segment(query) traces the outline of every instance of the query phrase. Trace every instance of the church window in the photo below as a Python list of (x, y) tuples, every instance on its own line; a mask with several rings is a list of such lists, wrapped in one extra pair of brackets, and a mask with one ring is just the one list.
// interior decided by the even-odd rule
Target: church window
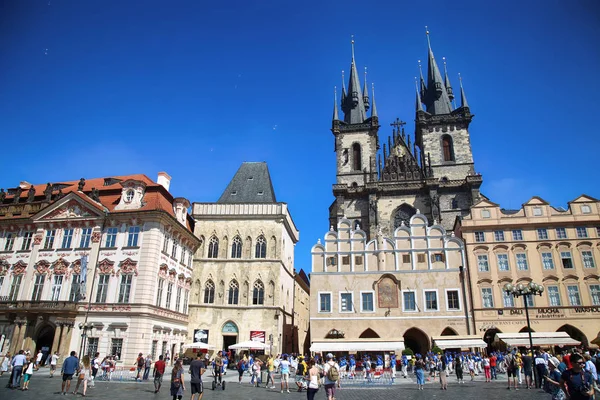
[(242, 242), (241, 237), (237, 236), (233, 239), (232, 243), (231, 258), (241, 258), (242, 252)]
[(443, 153), (444, 161), (455, 161), (453, 146), (452, 139), (449, 135), (445, 135), (442, 137)]
[(257, 281), (254, 283), (253, 294), (253, 305), (260, 305), (264, 304), (264, 285), (261, 281)]
[(416, 210), (411, 206), (405, 203), (403, 203), (396, 212), (394, 219), (394, 228), (400, 227), (403, 221), (405, 226), (408, 226), (410, 222), (410, 218), (416, 213)]
[(218, 254), (219, 240), (214, 236), (209, 240), (208, 253), (208, 258), (218, 258)]
[(215, 291), (215, 285), (213, 281), (212, 280), (208, 280), (205, 285), (204, 292), (204, 303), (206, 304), (210, 304), (214, 303)]
[(353, 170), (357, 170), (360, 171), (361, 169), (362, 164), (361, 157), (361, 148), (360, 144), (356, 143), (354, 143), (352, 147), (353, 159)]
[(236, 280), (232, 280), (229, 285), (228, 298), (228, 304), (232, 305), (234, 304), (238, 304), (239, 292), (239, 285), (237, 281)]
[(257, 238), (255, 252), (255, 258), (266, 258), (267, 250), (267, 243), (264, 237), (262, 235)]

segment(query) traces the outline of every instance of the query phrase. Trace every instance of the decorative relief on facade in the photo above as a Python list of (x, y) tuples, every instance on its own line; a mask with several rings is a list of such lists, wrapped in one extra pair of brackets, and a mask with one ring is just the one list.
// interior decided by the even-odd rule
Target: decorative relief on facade
[(136, 276), (138, 275), (137, 264), (138, 263), (134, 261), (129, 258), (126, 259), (119, 263), (119, 270), (116, 275), (124, 274), (122, 275), (128, 275), (132, 274)]
[(192, 284), (192, 279), (193, 278), (189, 277), (185, 279), (184, 286), (185, 288), (190, 289)]
[(169, 280), (173, 281), (174, 283), (177, 274), (175, 269), (173, 268), (169, 270)]
[(34, 243), (34, 245), (40, 245), (42, 241), (43, 237), (41, 234), (36, 234), (33, 241)]
[(53, 274), (58, 275), (66, 275), (68, 272), (68, 267), (70, 263), (62, 258), (57, 259), (52, 265), (53, 269)]
[(63, 206), (53, 211), (47, 215), (44, 219), (52, 219), (75, 218), (88, 217), (92, 215), (86, 210), (75, 200), (72, 200)]
[(137, 251), (123, 251), (123, 254), (131, 257), (132, 256), (137, 256), (139, 252)]
[(115, 274), (114, 269), (114, 262), (107, 259), (104, 259), (98, 263), (98, 268), (101, 274), (108, 274), (113, 275)]
[[(127, 210), (138, 209), (142, 207), (143, 196), (144, 196), (146, 185), (144, 182), (131, 179), (121, 183), (122, 187), (122, 191), (121, 196), (119, 203), (115, 206), (115, 210)], [(136, 223), (132, 224), (136, 226)]]
[(112, 251), (114, 252), (110, 252), (106, 251), (108, 252), (102, 252), (101, 251), (100, 256), (104, 257), (108, 257), (111, 256), (116, 255), (116, 252)]
[(13, 275), (21, 275), (25, 273), (27, 266), (27, 264), (22, 261), (19, 261), (13, 265), (12, 272)]
[(49, 274), (50, 264), (48, 261), (44, 260), (39, 260), (34, 266), (35, 271), (40, 275)]
[(93, 232), (91, 238), (92, 243), (99, 243), (101, 240), (101, 236), (102, 236), (101, 232)]
[(78, 259), (72, 263), (71, 264), (72, 270), (74, 275), (79, 275), (81, 272), (81, 261), (82, 260)]
[(10, 267), (9, 263), (4, 260), (0, 260), (0, 276), (5, 276), (8, 272), (8, 270)]
[(378, 306), (380, 308), (399, 308), (398, 293), (399, 290), (397, 281), (389, 276), (384, 276), (377, 282)]
[(159, 268), (159, 276), (164, 277), (168, 276), (167, 275), (168, 267), (166, 264), (161, 264)]

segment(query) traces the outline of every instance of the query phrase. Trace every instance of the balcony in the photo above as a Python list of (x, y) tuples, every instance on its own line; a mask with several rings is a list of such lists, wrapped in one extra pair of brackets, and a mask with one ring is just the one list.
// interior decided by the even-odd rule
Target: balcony
[(7, 296), (2, 296), (0, 299), (0, 312), (31, 313), (53, 313), (62, 314), (71, 312), (75, 313), (77, 310), (78, 303), (66, 301), (12, 301), (8, 300)]

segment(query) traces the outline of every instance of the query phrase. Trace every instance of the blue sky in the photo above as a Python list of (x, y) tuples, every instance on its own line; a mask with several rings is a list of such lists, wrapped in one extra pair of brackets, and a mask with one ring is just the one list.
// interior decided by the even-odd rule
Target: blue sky
[(21, 179), (35, 183), (145, 172), (152, 179), (163, 169), (173, 177), (171, 192), (198, 202), (216, 201), (242, 161), (268, 161), (278, 201), (287, 202), (302, 236), (296, 248), (296, 267), (310, 271), (310, 248), (328, 230), (328, 208), (333, 200), (331, 186), (335, 181), (335, 157), (330, 129), (334, 85), (340, 86), (340, 71), (350, 69), (350, 35), (355, 35), (357, 65), (369, 69), (369, 82), (375, 82), (382, 140), (391, 132), (388, 123), (397, 117), (409, 121), (407, 132), (414, 130), (414, 76), (418, 74), (417, 59), (426, 60), (425, 24), (429, 26), (433, 50), (439, 62), (445, 55), (454, 88), (458, 88), (457, 72), (461, 73), (472, 113), (471, 136), (476, 169), (484, 175), (483, 193), (506, 208), (517, 207), (535, 194), (560, 207), (583, 192), (600, 198), (598, 171), (599, 130), (595, 120), (600, 109), (600, 6), (597, 1), (414, 2), (256, 1), (134, 1), (0, 0), (0, 136), (3, 151), (0, 160), (0, 187), (15, 187)]

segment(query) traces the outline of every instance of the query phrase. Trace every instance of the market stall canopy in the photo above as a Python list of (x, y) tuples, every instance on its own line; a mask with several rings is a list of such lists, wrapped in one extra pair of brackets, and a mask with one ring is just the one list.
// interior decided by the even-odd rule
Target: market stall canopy
[[(532, 338), (533, 346), (579, 346), (581, 342), (571, 338), (566, 332), (531, 332)], [(510, 346), (527, 347), (530, 345), (528, 332), (522, 333), (497, 333), (495, 337), (495, 341), (501, 341)]]
[(360, 351), (394, 351), (399, 352), (405, 349), (404, 342), (402, 339), (376, 340), (344, 340), (335, 339), (331, 340), (314, 341), (310, 348), (310, 352), (349, 351), (347, 352)]
[(214, 349), (214, 346), (212, 346), (202, 342), (196, 342), (192, 343), (184, 344), (183, 347), (185, 349), (203, 349), (205, 350)]
[(243, 341), (245, 342), (240, 342), (236, 344), (228, 346), (229, 349), (260, 349), (262, 350), (269, 349), (271, 345), (256, 341)]
[(476, 335), (467, 335), (463, 336), (446, 336), (432, 337), (435, 343), (435, 345), (441, 349), (468, 348), (483, 348), (487, 347), (487, 343), (480, 337)]

